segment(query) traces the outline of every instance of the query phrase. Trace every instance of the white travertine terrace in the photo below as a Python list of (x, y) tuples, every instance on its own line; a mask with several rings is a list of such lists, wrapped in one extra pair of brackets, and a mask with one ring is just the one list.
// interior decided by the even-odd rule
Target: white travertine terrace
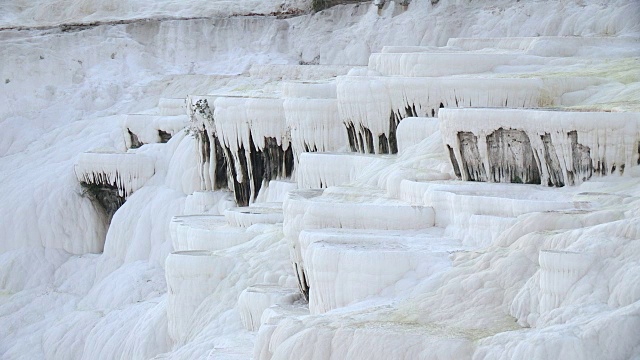
[[(485, 0), (379, 1), (383, 7), (351, 3), (309, 13), (309, 7), (338, 1), (283, 0), (240, 1), (158, 0), (142, 9), (132, 1), (46, 0), (0, 5), (0, 112), (0, 359), (302, 359), (511, 359), (626, 360), (640, 357), (640, 175), (639, 90), (640, 8), (635, 0)], [(82, 154), (92, 148), (125, 150), (144, 143), (149, 145), (125, 153)], [(191, 126), (181, 132), (187, 114)]]
[(290, 305), (301, 299), (301, 295), (297, 289), (293, 288), (283, 288), (277, 285), (259, 284), (246, 288), (240, 295), (238, 299), (238, 306), (242, 322), (245, 328), (249, 331), (257, 331), (260, 327), (264, 311), (272, 306), (283, 305)]
[(177, 251), (196, 250), (205, 250), (212, 251), (224, 249), (244, 243), (256, 236), (254, 232), (228, 224), (227, 220), (224, 216), (210, 215), (185, 215), (173, 217), (170, 226), (173, 249)]
[(381, 164), (392, 161), (391, 159), (383, 157), (366, 154), (352, 153), (320, 153), (302, 153), (296, 171), (297, 184), (299, 189), (311, 189), (324, 188), (346, 184), (353, 182), (362, 172), (366, 168), (374, 164)]
[(464, 180), (503, 182), (520, 182), (559, 186), (579, 184), (595, 175), (623, 174), (626, 169), (638, 165), (640, 158), (640, 113), (628, 113), (541, 110), (467, 109), (444, 109), (440, 116), (443, 140), (449, 151), (459, 176)]
[(540, 79), (506, 78), (468, 78), (446, 77), (426, 78), (345, 76), (338, 78), (338, 110), (343, 121), (350, 127), (350, 141), (356, 143), (351, 150), (372, 153), (397, 153), (397, 144), (395, 134), (398, 123), (405, 117), (437, 117), (441, 107), (502, 107), (525, 108), (548, 106), (553, 105), (553, 98), (546, 93), (544, 82)]
[(396, 135), (398, 144), (398, 152), (401, 153), (406, 149), (414, 146), (440, 130), (439, 118), (414, 117), (410, 117), (402, 120), (398, 126), (396, 131)]
[(234, 207), (224, 211), (224, 216), (229, 224), (236, 227), (244, 228), (248, 228), (253, 225), (258, 224), (274, 224), (283, 222), (282, 203), (261, 203), (245, 207)]

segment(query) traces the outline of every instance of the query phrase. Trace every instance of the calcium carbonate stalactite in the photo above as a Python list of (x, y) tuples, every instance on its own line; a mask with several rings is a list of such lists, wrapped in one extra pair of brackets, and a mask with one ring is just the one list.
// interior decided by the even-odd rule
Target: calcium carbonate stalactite
[(201, 184), (201, 191), (225, 189), (229, 187), (228, 180), (228, 163), (216, 132), (213, 113), (214, 113), (213, 104), (216, 98), (215, 96), (189, 96), (187, 99), (191, 121), (191, 130), (198, 141)]
[(338, 78), (337, 92), (340, 118), (345, 122), (352, 150), (369, 153), (398, 153), (396, 129), (401, 120), (407, 117), (437, 117), (441, 108), (450, 107), (497, 107), (520, 108), (541, 107), (546, 100), (544, 82), (538, 79), (434, 77), (430, 78), (408, 77), (389, 77), (345, 76)]
[(153, 159), (145, 155), (133, 153), (111, 153), (89, 152), (80, 154), (75, 167), (76, 178), (86, 190), (88, 194), (100, 204), (110, 218), (132, 193), (142, 187), (155, 173), (155, 165)]
[(287, 130), (282, 99), (268, 98), (219, 97), (215, 100), (214, 113), (216, 133), (220, 140), (220, 144), (224, 151), (228, 167), (229, 180), (232, 184), (237, 204), (244, 207), (255, 200), (262, 186), (267, 186), (270, 180), (287, 178), (292, 175), (294, 165), (293, 152), (290, 142), (290, 135)]
[(287, 125), (291, 132), (291, 140), (295, 159), (297, 165), (302, 152), (322, 152), (343, 151), (348, 149), (348, 138), (338, 112), (338, 104), (335, 82), (286, 82), (283, 87), (284, 107)]
[(466, 181), (483, 181), (540, 184), (552, 186), (577, 185), (597, 175), (623, 174), (627, 168), (638, 165), (640, 134), (640, 113), (624, 113), (541, 110), (481, 109), (442, 109), (440, 116), (441, 132), (457, 176)]
[(542, 250), (539, 255), (539, 262), (541, 270), (540, 275), (540, 287), (541, 291), (540, 306), (540, 314), (548, 312), (561, 306), (566, 295), (576, 283), (582, 278), (592, 265), (593, 259), (591, 255), (577, 252), (550, 250)]

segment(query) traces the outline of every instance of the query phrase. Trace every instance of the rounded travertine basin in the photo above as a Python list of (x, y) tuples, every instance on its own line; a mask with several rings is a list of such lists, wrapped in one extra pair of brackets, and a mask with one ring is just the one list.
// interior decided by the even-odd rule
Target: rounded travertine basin
[(250, 331), (257, 331), (261, 324), (261, 319), (264, 311), (268, 308), (275, 305), (291, 305), (296, 301), (301, 299), (302, 295), (297, 288), (284, 288), (277, 285), (265, 284), (258, 284), (246, 288), (240, 295), (238, 301), (238, 308), (242, 322), (246, 329)]
[(284, 220), (283, 212), (281, 203), (263, 203), (245, 207), (236, 207), (225, 210), (224, 215), (229, 225), (246, 228), (256, 224), (271, 224), (282, 223)]
[(227, 248), (241, 244), (255, 237), (257, 234), (246, 229), (229, 225), (224, 216), (208, 215), (190, 215), (186, 216), (177, 216), (173, 218), (170, 227), (172, 234), (172, 243), (176, 251), (189, 250), (208, 250), (213, 251)]

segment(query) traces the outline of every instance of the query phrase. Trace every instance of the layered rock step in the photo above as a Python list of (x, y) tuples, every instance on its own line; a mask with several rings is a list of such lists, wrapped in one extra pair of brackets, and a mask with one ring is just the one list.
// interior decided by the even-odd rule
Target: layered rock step
[(362, 175), (364, 169), (375, 164), (381, 165), (390, 164), (393, 160), (394, 156), (389, 156), (355, 153), (330, 153), (319, 152), (315, 153), (304, 153), (300, 155), (300, 160), (296, 172), (297, 184), (299, 189), (315, 189), (324, 188), (352, 183), (359, 175)]
[[(238, 308), (243, 325), (249, 331), (257, 331), (263, 322), (262, 318), (265, 310), (273, 306), (290, 306), (303, 297), (298, 290), (294, 288), (284, 288), (277, 285), (265, 284), (259, 284), (246, 288), (240, 295), (238, 299)], [(273, 316), (270, 313), (268, 317)]]
[(235, 227), (244, 228), (248, 228), (256, 224), (273, 224), (282, 223), (284, 219), (282, 207), (282, 203), (276, 202), (272, 203), (257, 203), (250, 206), (242, 207), (236, 207), (228, 209), (224, 211), (224, 216), (228, 224)]
[(307, 152), (345, 151), (349, 147), (348, 140), (343, 121), (339, 118), (336, 85), (335, 81), (311, 82), (284, 82), (283, 87), (284, 108), (287, 125), (290, 131), (296, 166), (302, 153)]
[(207, 215), (186, 215), (184, 216), (174, 216), (170, 224), (170, 230), (174, 250), (178, 251), (197, 250), (206, 250), (211, 251), (224, 249), (238, 245), (250, 240), (258, 234), (244, 228), (229, 224), (225, 216)]
[(233, 194), (229, 191), (198, 191), (186, 196), (183, 215), (196, 215), (201, 214), (222, 215), (226, 209), (236, 206), (233, 198)]
[(577, 185), (595, 176), (624, 173), (625, 169), (640, 164), (640, 113), (588, 112), (580, 111), (485, 109), (444, 109), (440, 115), (443, 140), (447, 148), (457, 176), (467, 181), (525, 183), (554, 186)]
[(450, 266), (449, 253), (464, 249), (459, 240), (444, 237), (442, 228), (432, 228), (427, 230), (413, 231), (332, 229), (305, 230), (300, 233), (299, 240), (301, 253), (309, 289), (309, 307), (312, 314), (318, 314), (358, 302), (372, 296), (383, 296), (392, 297), (412, 287), (419, 279), (430, 276)]
[(337, 87), (338, 97), (338, 108), (341, 118), (346, 124), (351, 150), (368, 153), (394, 153), (398, 152), (396, 129), (401, 120), (407, 117), (437, 117), (440, 109), (447, 107), (499, 107), (522, 108), (542, 107), (553, 105), (553, 99), (568, 90), (559, 88), (548, 89), (541, 78), (496, 78), (478, 77), (474, 78), (448, 77), (421, 78), (415, 77), (345, 76), (339, 78)]
[(307, 299), (309, 285), (302, 255), (300, 240), (300, 232), (304, 230), (329, 228), (391, 230), (424, 229), (433, 227), (435, 219), (435, 214), (432, 208), (423, 206), (413, 206), (401, 201), (385, 198), (383, 192), (368, 188), (334, 187), (324, 190), (296, 190), (289, 193), (283, 205), (285, 213), (284, 226), (284, 233), (289, 242), (292, 262), (298, 278), (300, 288)]
[(401, 153), (406, 149), (417, 144), (435, 134), (439, 132), (440, 128), (440, 123), (438, 118), (418, 117), (407, 117), (409, 118), (404, 118), (397, 128), (396, 135), (398, 146), (398, 152)]
[[(435, 226), (447, 228), (447, 235), (462, 239), (464, 244), (471, 246), (486, 246), (496, 239), (499, 234), (513, 225), (518, 216), (534, 212), (563, 211), (592, 208), (592, 204), (584, 201), (575, 201), (572, 194), (532, 185), (477, 183), (473, 183), (453, 181), (435, 181), (423, 182), (404, 179), (400, 184), (399, 197), (409, 203), (432, 207), (435, 211)], [(522, 191), (525, 186), (527, 191)]]

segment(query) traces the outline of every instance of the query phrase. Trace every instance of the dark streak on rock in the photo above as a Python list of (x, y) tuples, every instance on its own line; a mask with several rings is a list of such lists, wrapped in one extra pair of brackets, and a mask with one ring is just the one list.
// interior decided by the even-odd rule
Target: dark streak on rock
[(477, 138), (472, 132), (458, 132), (457, 136), (460, 147), (462, 169), (468, 181), (477, 181), (486, 182), (487, 178), (486, 171), (478, 150)]

